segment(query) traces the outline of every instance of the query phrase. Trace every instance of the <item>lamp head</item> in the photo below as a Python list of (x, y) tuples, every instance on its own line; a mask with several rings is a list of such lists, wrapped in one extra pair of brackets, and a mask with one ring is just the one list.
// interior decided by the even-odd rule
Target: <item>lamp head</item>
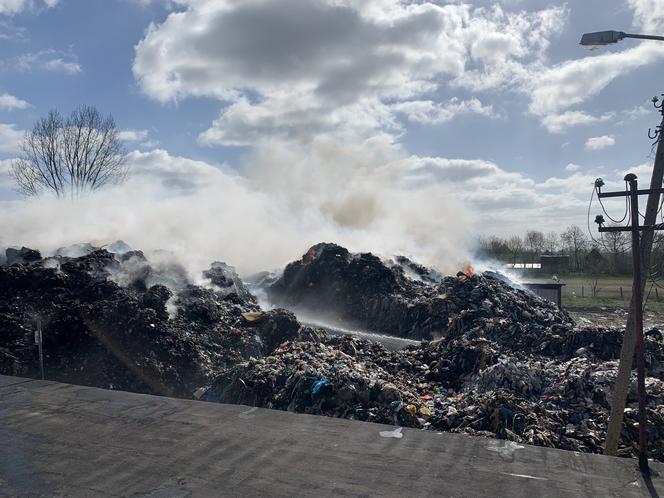
[(601, 31), (603, 32), (584, 33), (580, 42), (582, 46), (596, 47), (616, 43), (624, 38), (626, 33), (617, 31)]

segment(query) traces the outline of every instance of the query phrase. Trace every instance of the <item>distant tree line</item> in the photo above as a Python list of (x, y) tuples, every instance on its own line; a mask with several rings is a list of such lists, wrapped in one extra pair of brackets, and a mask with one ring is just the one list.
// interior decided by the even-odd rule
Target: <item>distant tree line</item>
[[(632, 274), (631, 235), (627, 232), (611, 232), (591, 235), (578, 226), (573, 225), (560, 232), (551, 231), (546, 233), (535, 230), (529, 230), (523, 236), (513, 235), (508, 237), (490, 236), (480, 237), (476, 257), (498, 261), (505, 264), (539, 263), (542, 255), (564, 255), (569, 257), (569, 271), (579, 273), (608, 274)], [(653, 264), (652, 275), (660, 279), (664, 273), (664, 235), (660, 232), (655, 235), (652, 258)]]

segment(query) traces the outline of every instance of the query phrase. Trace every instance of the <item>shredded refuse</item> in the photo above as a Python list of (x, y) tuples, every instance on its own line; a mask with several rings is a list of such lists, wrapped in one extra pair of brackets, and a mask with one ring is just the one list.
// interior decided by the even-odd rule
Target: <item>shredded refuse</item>
[[(623, 331), (585, 325), (578, 327), (565, 311), (492, 273), (476, 274), (469, 270), (445, 277), (403, 257), (386, 262), (371, 254), (354, 254), (335, 244), (317, 244), (301, 259), (287, 266), (280, 278), (262, 278), (259, 285), (278, 308), (264, 311), (231, 266), (217, 262), (195, 279), (170, 259), (146, 255), (119, 242), (100, 248), (80, 243), (47, 257), (29, 248), (9, 249), (0, 268), (0, 373), (38, 378), (40, 370), (34, 331), (42, 330), (45, 376), (49, 379), (87, 385), (383, 423), (394, 427), (380, 432), (379, 437), (401, 438), (401, 427), (453, 432), (498, 439), (493, 448), (509, 457), (520, 445), (531, 444), (583, 452), (601, 452), (606, 432)], [(664, 345), (659, 330), (646, 334), (648, 436), (650, 456), (664, 462)], [(319, 313), (323, 321), (420, 341), (398, 350), (352, 335), (328, 334), (324, 329), (299, 323), (293, 312)], [(619, 453), (624, 457), (636, 454), (638, 445), (635, 374), (628, 399)], [(252, 418), (252, 410), (241, 413), (240, 418)]]
[(336, 244), (322, 243), (314, 246), (299, 260), (287, 265), (281, 277), (267, 288), (268, 297), (274, 304), (306, 314), (311, 314), (343, 328), (359, 328), (384, 334), (417, 339), (437, 339), (447, 333), (452, 319), (461, 323), (468, 320), (468, 314), (489, 316), (498, 313), (514, 320), (521, 320), (544, 327), (552, 323), (571, 324), (572, 320), (567, 313), (548, 301), (541, 301), (535, 310), (529, 304), (533, 296), (522, 290), (506, 293), (497, 292), (502, 285), (500, 279), (486, 279), (481, 287), (464, 284), (469, 275), (441, 278), (438, 273), (415, 264), (406, 258), (399, 257), (387, 264), (371, 253), (354, 254)]

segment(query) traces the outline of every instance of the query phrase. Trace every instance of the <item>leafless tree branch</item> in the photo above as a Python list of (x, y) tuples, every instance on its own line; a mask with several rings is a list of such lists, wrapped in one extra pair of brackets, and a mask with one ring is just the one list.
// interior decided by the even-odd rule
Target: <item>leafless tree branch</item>
[(93, 191), (109, 184), (120, 183), (125, 180), (127, 172), (125, 151), (119, 138), (113, 116), (103, 117), (96, 108), (88, 106), (80, 106), (65, 120), (58, 111), (52, 111), (34, 125), (33, 130), (25, 135), (21, 148), (21, 156), (11, 165), (11, 172), (19, 192), (27, 196), (36, 196), (46, 192), (53, 192), (58, 198), (65, 197), (76, 198), (85, 192)]

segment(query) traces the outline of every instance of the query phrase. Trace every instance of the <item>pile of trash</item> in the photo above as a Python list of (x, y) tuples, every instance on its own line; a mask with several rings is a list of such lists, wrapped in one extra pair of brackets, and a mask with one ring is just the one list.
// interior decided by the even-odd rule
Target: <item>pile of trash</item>
[(516, 289), (495, 276), (475, 274), (470, 268), (456, 276), (442, 278), (438, 272), (419, 265), (402, 256), (386, 262), (371, 253), (354, 254), (336, 244), (322, 243), (310, 248), (300, 259), (287, 265), (281, 277), (265, 289), (272, 303), (305, 315), (313, 315), (329, 323), (345, 328), (357, 328), (402, 337), (431, 340), (445, 336), (453, 322), (453, 328), (464, 329), (485, 317), (499, 317), (543, 329), (554, 323), (571, 326), (572, 320), (569, 315), (554, 304), (522, 289)]
[[(125, 244), (117, 243), (104, 249), (81, 244), (56, 251), (54, 256), (42, 258), (37, 251), (25, 248), (6, 250), (6, 264), (0, 266), (0, 374), (40, 377), (38, 349), (35, 345), (35, 332), (41, 330), (46, 378), (70, 383), (190, 398), (193, 392), (216, 376), (221, 369), (247, 359), (268, 354), (275, 343), (298, 338), (299, 324), (291, 313), (279, 309), (263, 314), (231, 266), (216, 262), (203, 276), (204, 285), (196, 285), (190, 281), (184, 268), (168, 259), (150, 263), (142, 252), (128, 250)], [(258, 313), (261, 320), (247, 320)]]
[[(316, 342), (288, 342), (267, 358), (249, 360), (223, 373), (209, 390), (209, 399), (214, 400), (406, 426), (502, 438), (517, 442), (585, 452), (601, 452), (611, 405), (611, 392), (622, 342), (622, 330), (591, 327), (577, 328), (569, 315), (554, 304), (520, 288), (510, 286), (507, 279), (495, 273), (477, 274), (468, 269), (453, 276), (441, 278), (427, 268), (382, 261), (371, 254), (353, 254), (333, 244), (320, 244), (311, 248), (301, 259), (288, 265), (282, 277), (266, 289), (272, 301), (291, 309), (322, 313), (328, 307), (341, 323), (349, 321), (383, 333), (439, 338), (399, 351), (388, 351), (377, 344), (349, 337), (328, 337)], [(659, 334), (650, 334), (646, 344), (651, 456), (664, 460), (664, 348)], [(634, 453), (638, 445), (638, 427), (636, 423), (636, 382), (633, 378), (621, 450), (624, 455)], [(397, 317), (394, 327), (369, 326), (375, 315), (377, 323)]]
[[(448, 278), (402, 257), (388, 262), (370, 254), (352, 254), (334, 243), (313, 246), (302, 259), (288, 265), (279, 279), (263, 276), (258, 281), (272, 301), (289, 309), (263, 310), (231, 266), (217, 262), (195, 279), (165, 254), (146, 255), (118, 242), (101, 249), (85, 243), (63, 248), (48, 258), (29, 248), (7, 250), (0, 268), (0, 374), (39, 377), (38, 350), (34, 344), (34, 331), (42, 330), (46, 378), (92, 386), (248, 405), (439, 431), (448, 431), (584, 452), (602, 452), (622, 337), (621, 330), (576, 326), (566, 311), (524, 290), (515, 288), (495, 274), (476, 274), (468, 269)], [(664, 461), (664, 347), (661, 333), (650, 333), (646, 342), (650, 456)], [(325, 330), (302, 325), (292, 312), (304, 309), (384, 334), (428, 340), (392, 352), (379, 343), (347, 335), (328, 335)], [(634, 454), (638, 446), (635, 379), (632, 381), (620, 451), (624, 456)]]
[[(518, 349), (516, 344), (498, 340), (498, 336), (475, 331), (399, 351), (388, 351), (379, 344), (352, 337), (318, 337), (311, 340), (286, 342), (268, 357), (251, 359), (234, 366), (218, 377), (206, 393), (206, 400), (240, 404), (434, 430), (506, 439), (516, 442), (584, 452), (601, 453), (610, 409), (612, 384), (617, 372), (617, 360), (605, 361), (598, 357), (613, 348), (614, 332), (596, 330), (593, 336), (594, 348), (579, 348), (568, 355), (564, 338), (556, 348), (548, 348), (542, 353)], [(648, 394), (649, 440), (651, 456), (664, 461), (664, 376), (661, 368), (664, 350), (661, 343), (648, 340)], [(637, 452), (638, 442), (636, 382), (633, 378), (620, 453), (626, 456)]]

